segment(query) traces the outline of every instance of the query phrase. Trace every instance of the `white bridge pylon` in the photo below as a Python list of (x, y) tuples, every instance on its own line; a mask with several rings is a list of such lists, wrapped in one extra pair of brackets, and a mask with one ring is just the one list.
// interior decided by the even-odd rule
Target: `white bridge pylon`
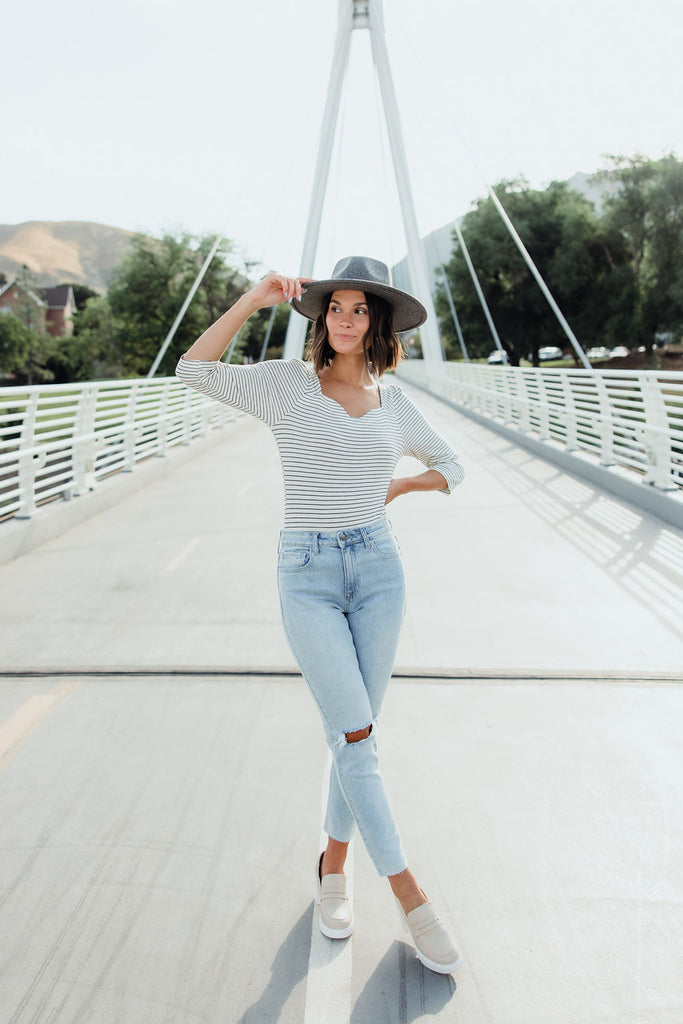
[[(428, 311), (428, 321), (419, 329), (423, 355), (428, 360), (444, 360), (436, 314), (430, 290), (426, 260), (417, 224), (399, 115), (384, 32), (382, 0), (339, 0), (339, 13), (337, 34), (324, 113), (300, 271), (301, 277), (312, 277), (343, 85), (348, 63), (353, 29), (369, 29), (372, 55), (378, 77), (408, 251), (408, 261), (413, 291)], [(283, 355), (285, 359), (302, 357), (307, 324), (303, 317), (292, 313), (289, 319)]]

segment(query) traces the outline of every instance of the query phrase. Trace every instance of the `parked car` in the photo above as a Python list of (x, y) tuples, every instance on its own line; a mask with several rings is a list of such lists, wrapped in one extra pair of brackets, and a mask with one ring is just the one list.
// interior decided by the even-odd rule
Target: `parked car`
[(540, 361), (558, 360), (563, 358), (563, 352), (559, 347), (553, 346), (540, 347), (538, 351), (538, 356)]
[(603, 346), (595, 347), (588, 350), (586, 354), (588, 359), (592, 361), (595, 360), (600, 360), (607, 359), (611, 356), (609, 350)]
[(611, 350), (611, 358), (620, 358), (628, 356), (630, 354), (629, 349), (625, 346), (617, 346)]
[(487, 358), (487, 364), (504, 364), (505, 362), (504, 354), (501, 350), (495, 349)]

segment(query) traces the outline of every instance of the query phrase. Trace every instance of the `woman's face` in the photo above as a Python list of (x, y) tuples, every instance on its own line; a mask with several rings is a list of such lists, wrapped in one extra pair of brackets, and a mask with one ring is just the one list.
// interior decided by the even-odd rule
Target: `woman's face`
[(363, 343), (370, 326), (369, 312), (364, 292), (344, 289), (339, 289), (332, 294), (326, 317), (326, 323), (329, 344), (336, 354), (351, 355), (362, 354), (364, 350)]

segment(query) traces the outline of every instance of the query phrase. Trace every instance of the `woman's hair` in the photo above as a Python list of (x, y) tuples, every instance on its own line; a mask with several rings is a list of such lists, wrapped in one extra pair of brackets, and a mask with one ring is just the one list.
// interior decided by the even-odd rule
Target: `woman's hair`
[[(380, 378), (385, 371), (394, 369), (403, 356), (403, 347), (393, 328), (393, 315), (391, 306), (383, 298), (368, 292), (365, 296), (370, 322), (369, 327), (364, 339), (364, 351), (366, 363), (375, 377)], [(332, 363), (335, 353), (328, 340), (326, 318), (333, 292), (323, 298), (321, 310), (310, 331), (307, 343), (306, 357), (312, 361), (317, 372)]]

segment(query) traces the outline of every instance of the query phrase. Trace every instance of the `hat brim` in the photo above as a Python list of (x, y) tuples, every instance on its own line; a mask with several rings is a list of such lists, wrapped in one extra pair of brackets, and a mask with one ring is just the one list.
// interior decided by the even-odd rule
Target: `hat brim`
[(302, 297), (291, 301), (292, 308), (309, 320), (316, 320), (321, 313), (324, 297), (337, 290), (356, 290), (377, 295), (384, 299), (393, 309), (393, 329), (398, 333), (417, 328), (427, 320), (427, 310), (417, 299), (405, 292), (392, 286), (379, 284), (360, 279), (328, 279), (312, 281), (306, 284), (306, 290)]

